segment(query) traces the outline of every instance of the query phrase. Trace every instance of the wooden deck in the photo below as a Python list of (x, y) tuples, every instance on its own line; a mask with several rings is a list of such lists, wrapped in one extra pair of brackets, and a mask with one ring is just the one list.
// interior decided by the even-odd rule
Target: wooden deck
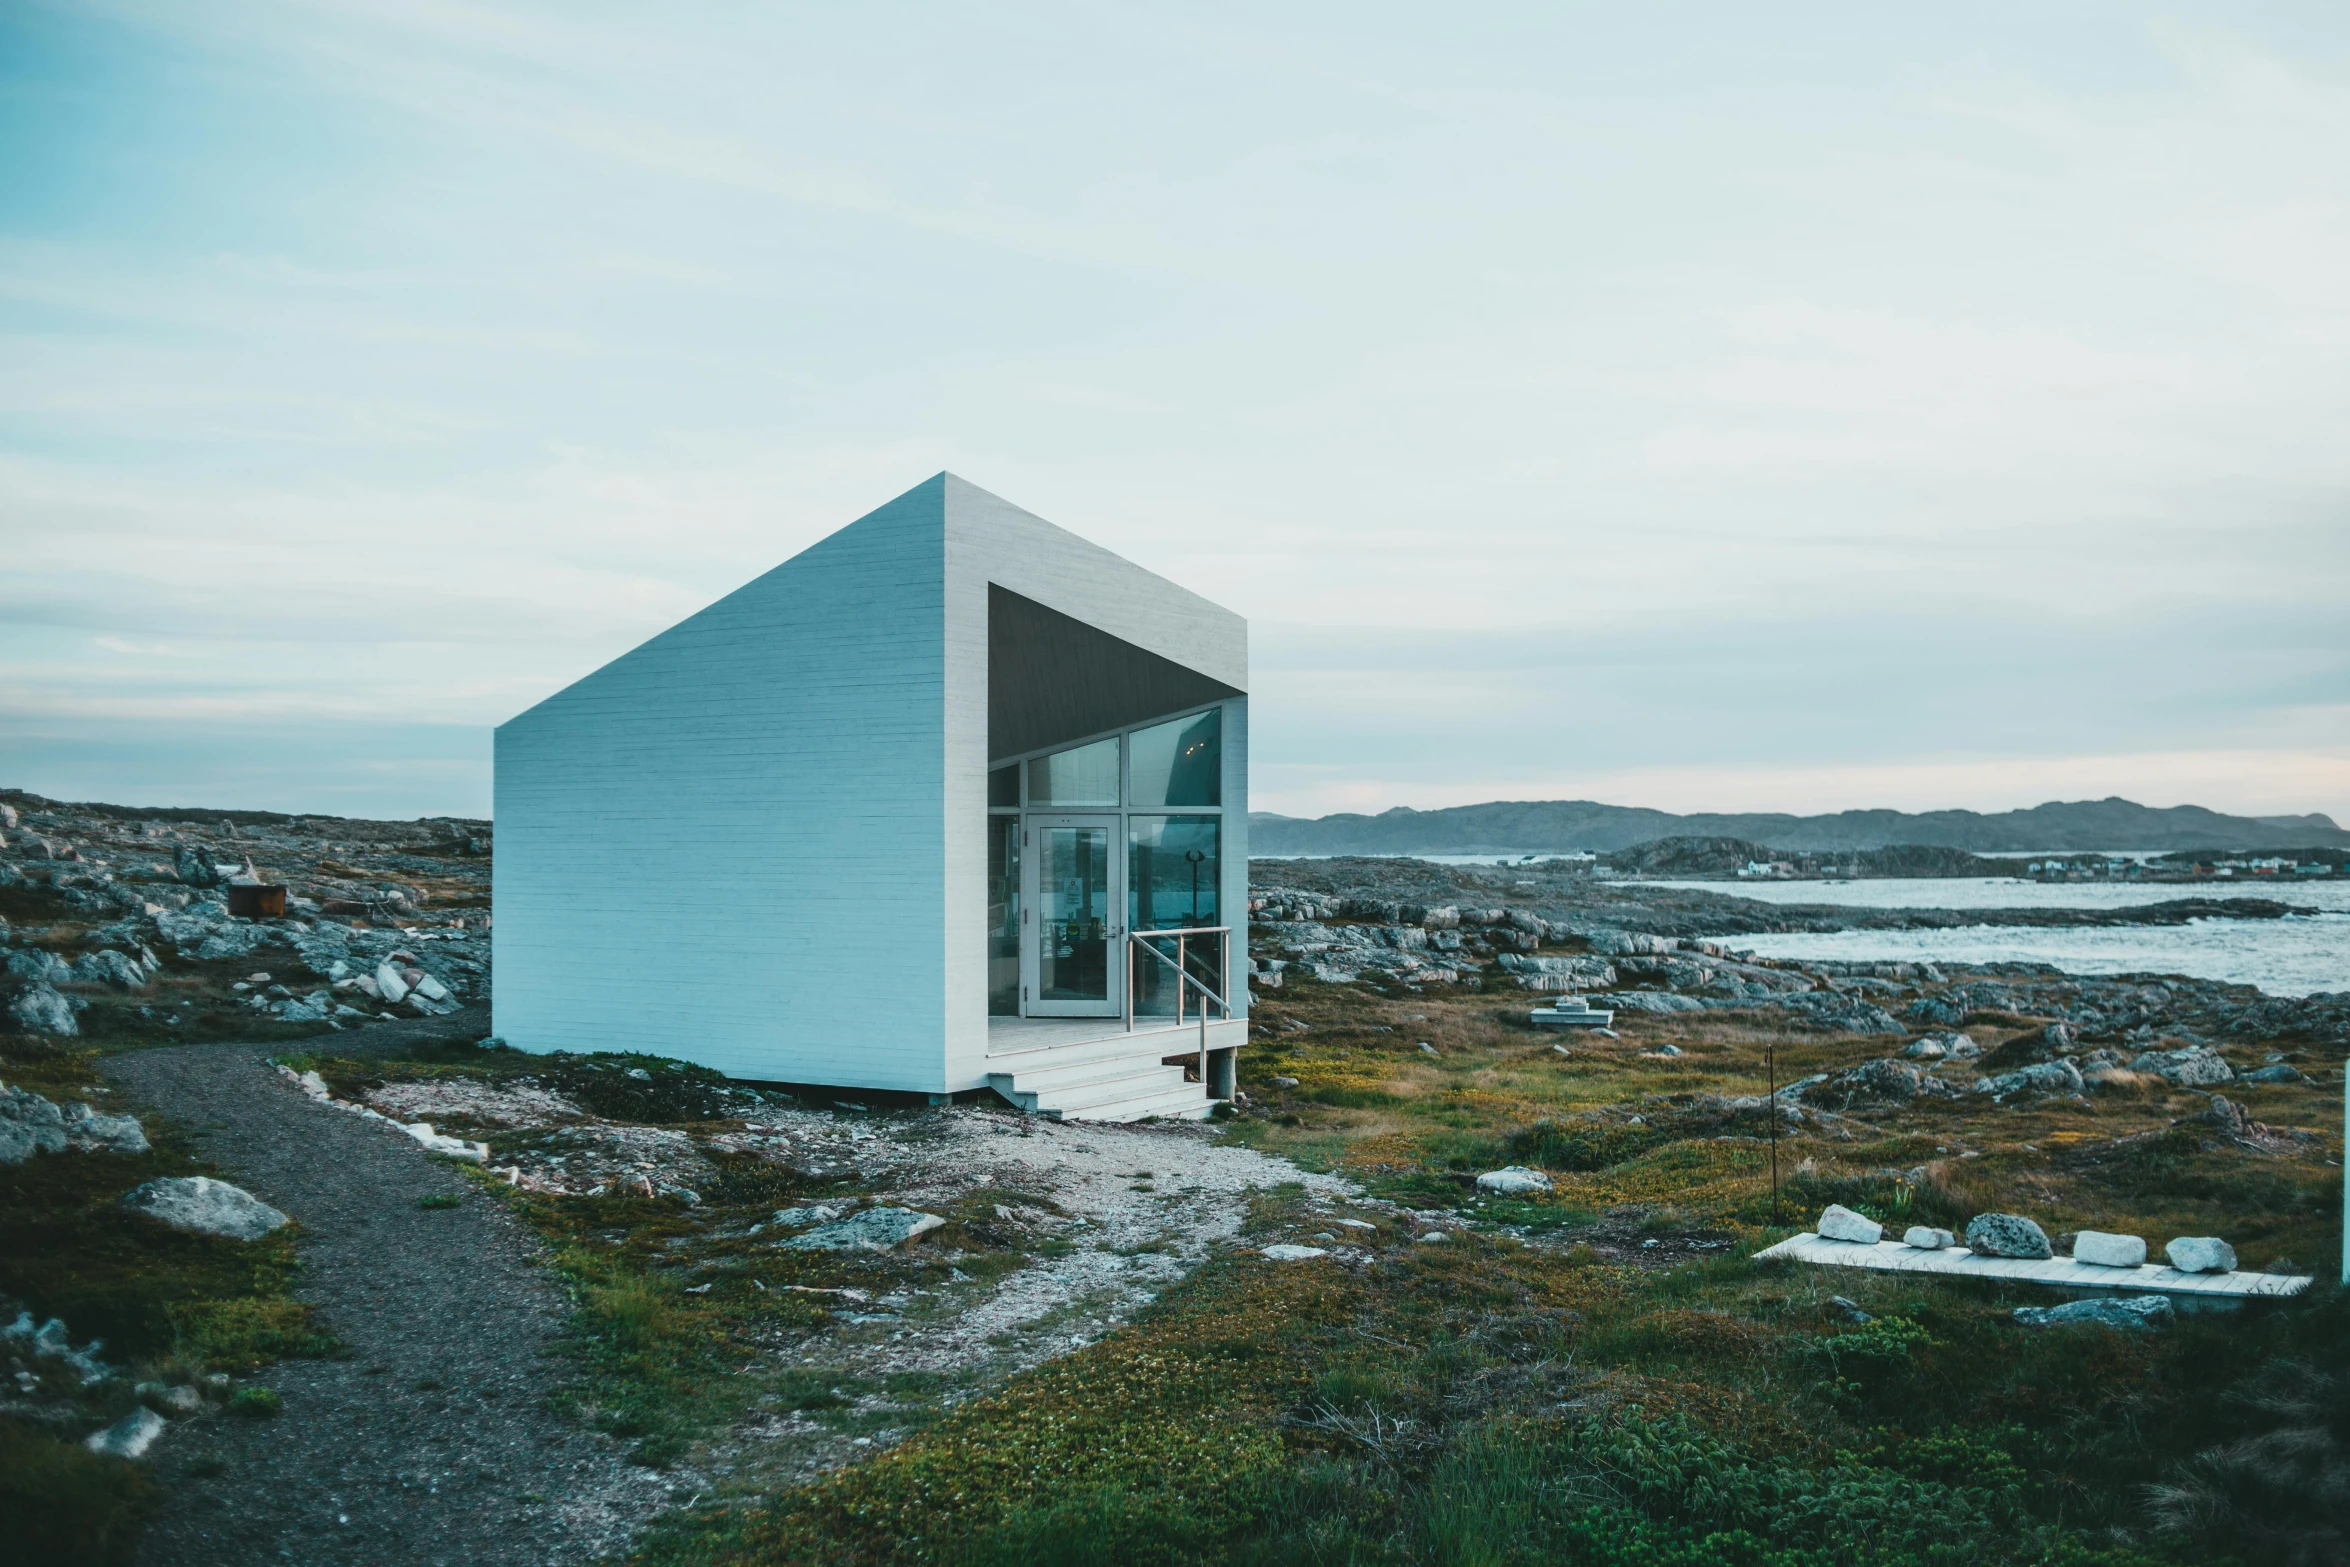
[(1756, 1260), (1783, 1259), (1821, 1265), (2005, 1280), (2057, 1287), (2234, 1299), (2287, 1298), (2301, 1294), (2312, 1283), (2309, 1276), (2242, 1272), (2190, 1274), (2152, 1263), (2132, 1268), (2098, 1266), (2061, 1258), (2030, 1260), (1978, 1256), (1960, 1245), (1936, 1252), (1889, 1240), (1870, 1244), (1826, 1239), (1804, 1232), (1755, 1254)]

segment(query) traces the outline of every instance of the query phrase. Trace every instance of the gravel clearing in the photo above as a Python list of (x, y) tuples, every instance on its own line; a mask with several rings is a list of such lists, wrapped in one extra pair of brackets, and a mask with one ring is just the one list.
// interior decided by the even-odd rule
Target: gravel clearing
[[(548, 1413), (544, 1399), (565, 1369), (547, 1358), (568, 1312), (530, 1235), (396, 1130), (313, 1103), (268, 1065), (262, 1047), (215, 1044), (116, 1055), (103, 1066), (136, 1100), (195, 1129), (200, 1150), (258, 1196), (291, 1215), (304, 1229), (301, 1293), (354, 1352), (350, 1359), (282, 1361), (254, 1378), (283, 1396), (284, 1415), (264, 1422), (214, 1417), (170, 1427), (147, 1460), (170, 1498), (146, 1537), (142, 1561), (177, 1566), (281, 1562), (428, 1563), (459, 1567), (589, 1561), (624, 1546), (637, 1525), (671, 1502), (671, 1486), (697, 1484), (690, 1473), (657, 1474), (625, 1462), (613, 1443)], [(482, 1033), (478, 1018), (461, 1017), (371, 1029), (334, 1041), (337, 1051), (391, 1054), (414, 1039)], [(421, 1196), (460, 1194), (455, 1211), (419, 1210)]]
[[(272, 1422), (209, 1420), (169, 1431), (148, 1462), (173, 1497), (143, 1556), (150, 1563), (328, 1562), (570, 1563), (618, 1552), (647, 1518), (710, 1486), (791, 1484), (889, 1447), (915, 1408), (866, 1394), (849, 1424), (759, 1409), (703, 1447), (693, 1465), (655, 1472), (627, 1463), (614, 1443), (544, 1411), (565, 1364), (548, 1359), (568, 1311), (532, 1235), (394, 1128), (314, 1102), (252, 1046), (200, 1046), (116, 1056), (105, 1069), (142, 1102), (197, 1128), (203, 1153), (304, 1226), (302, 1294), (356, 1353), (349, 1361), (286, 1361), (256, 1378), (283, 1394), (286, 1414)], [(997, 1216), (1034, 1243), (1027, 1263), (1000, 1277), (843, 1295), (856, 1306), (774, 1353), (780, 1363), (882, 1386), (895, 1374), (926, 1375), (949, 1404), (1105, 1335), (1215, 1250), (1236, 1244), (1250, 1193), (1297, 1182), (1335, 1222), (1353, 1187), (1221, 1140), (1207, 1125), (1058, 1123), (984, 1105), (901, 1111), (761, 1105), (749, 1120), (709, 1133), (602, 1120), (541, 1086), (438, 1077), (379, 1085), (366, 1098), (384, 1113), (526, 1132), (511, 1179), (544, 1192), (607, 1190), (614, 1182), (689, 1193), (715, 1175), (701, 1149), (728, 1149), (860, 1181), (871, 1194), (845, 1205), (937, 1210), (992, 1190)], [(487, 1025), (470, 1014), (356, 1030), (325, 1045), (339, 1055), (395, 1061), (424, 1039), (478, 1037)], [(456, 1211), (419, 1210), (420, 1196), (460, 1193)]]

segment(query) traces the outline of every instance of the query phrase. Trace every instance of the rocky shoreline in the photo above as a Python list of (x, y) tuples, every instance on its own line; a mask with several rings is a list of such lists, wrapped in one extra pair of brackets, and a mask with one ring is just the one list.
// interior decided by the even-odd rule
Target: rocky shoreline
[[(2045, 964), (1758, 959), (1734, 947), (1736, 934), (1808, 929), (1905, 928), (1896, 921), (1864, 922), (1853, 915), (1917, 916), (1910, 929), (1981, 923), (1986, 911), (1797, 909), (1745, 904), (1759, 913), (1744, 932), (1716, 906), (1739, 901), (1679, 889), (1610, 887), (1567, 874), (1544, 877), (1418, 862), (1360, 859), (1252, 863), (1252, 984), (1275, 989), (1292, 973), (1323, 983), (1369, 982), (1408, 989), (1459, 985), (1587, 995), (1593, 1006), (1649, 1014), (1762, 1009), (1795, 1016), (1807, 1027), (1859, 1035), (1895, 1036), (1987, 1017), (2059, 1019), (2079, 1039), (2145, 1050), (2251, 1037), (2350, 1046), (2350, 991), (2281, 998), (2247, 985), (2170, 975), (2079, 976)], [(2019, 910), (2017, 923), (2173, 923), (2200, 917), (2275, 917), (2296, 910), (2257, 900), (2181, 900), (2153, 907), (2157, 919), (2072, 921), (2041, 916), (2143, 914), (2149, 911)], [(1790, 912), (1797, 921), (1771, 924), (1766, 916)], [(2275, 914), (2238, 914), (2240, 902)]]
[(2059, 928), (2175, 926), (2206, 918), (2269, 919), (2318, 914), (2318, 909), (2272, 898), (2196, 896), (2110, 909), (2050, 907), (1968, 909), (1880, 908), (1837, 904), (1767, 904), (1725, 892), (1595, 879), (1586, 873), (1545, 862), (1515, 866), (1460, 866), (1381, 857), (1344, 857), (1306, 860), (1252, 859), (1251, 884), (1354, 895), (1404, 904), (1510, 902), (1568, 922), (1584, 916), (1617, 928), (1681, 937), (1833, 932), (1851, 930), (1945, 929), (1978, 925)]

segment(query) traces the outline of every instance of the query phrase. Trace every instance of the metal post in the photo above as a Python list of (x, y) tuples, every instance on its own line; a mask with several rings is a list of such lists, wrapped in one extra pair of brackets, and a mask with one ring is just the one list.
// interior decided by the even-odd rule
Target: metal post
[(1768, 1086), (1766, 1101), (1766, 1112), (1768, 1117), (1771, 1177), (1772, 1181), (1772, 1222), (1775, 1227), (1781, 1222), (1778, 1147), (1778, 1124), (1775, 1075), (1775, 1044), (1766, 1040), (1766, 1078)]

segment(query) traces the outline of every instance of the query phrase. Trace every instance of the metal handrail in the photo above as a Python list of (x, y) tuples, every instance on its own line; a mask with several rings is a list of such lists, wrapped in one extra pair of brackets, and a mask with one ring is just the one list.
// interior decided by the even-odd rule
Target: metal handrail
[[(1227, 1021), (1232, 1016), (1230, 1003), (1188, 971), (1187, 939), (1196, 936), (1214, 936), (1218, 942), (1219, 974), (1225, 976), (1225, 988), (1230, 988), (1229, 972), (1230, 926), (1128, 931), (1128, 971), (1125, 992), (1125, 1021), (1128, 1032), (1134, 1029), (1135, 966), (1134, 951), (1138, 946), (1175, 971), (1178, 981), (1175, 1027), (1183, 1026), (1186, 988), (1197, 989), (1204, 999), (1198, 1011), (1200, 1035), (1198, 1071), (1203, 1085), (1208, 1084), (1208, 1002), (1212, 1002)], [(1177, 941), (1176, 955), (1172, 958), (1150, 942), (1171, 937)]]

